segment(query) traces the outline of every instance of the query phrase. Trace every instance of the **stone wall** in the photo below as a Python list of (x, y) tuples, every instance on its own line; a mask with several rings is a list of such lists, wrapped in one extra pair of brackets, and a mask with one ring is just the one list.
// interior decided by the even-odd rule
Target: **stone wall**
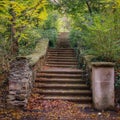
[(23, 58), (18, 58), (20, 59), (17, 59), (13, 61), (12, 62), (10, 67), (9, 82), (9, 103), (13, 104), (11, 105), (21, 106), (25, 106), (27, 103), (28, 98), (31, 92), (31, 91), (33, 84), (33, 74), (32, 70), (29, 66), (29, 61), (27, 59)]
[(49, 40), (45, 39), (46, 40), (41, 40), (37, 45), (33, 53), (33, 54), (26, 56), (22, 57), (18, 57), (11, 62), (10, 65), (10, 70), (8, 78), (9, 80), (9, 87), (8, 104), (9, 104), (13, 106), (20, 106), (25, 107), (28, 101), (28, 99), (31, 93), (36, 75), (36, 70), (38, 69), (40, 70), (45, 61), (46, 54), (48, 46)]

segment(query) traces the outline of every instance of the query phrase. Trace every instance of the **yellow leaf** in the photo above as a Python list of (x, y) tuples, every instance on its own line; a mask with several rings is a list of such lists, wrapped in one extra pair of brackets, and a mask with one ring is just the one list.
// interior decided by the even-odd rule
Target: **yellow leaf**
[(48, 15), (45, 8), (44, 9), (39, 15), (38, 18), (42, 20), (46, 20)]

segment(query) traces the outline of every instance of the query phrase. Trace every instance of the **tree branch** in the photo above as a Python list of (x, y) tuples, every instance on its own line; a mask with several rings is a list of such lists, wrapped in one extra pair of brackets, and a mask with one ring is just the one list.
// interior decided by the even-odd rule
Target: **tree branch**
[(86, 0), (86, 4), (88, 8), (90, 15), (92, 15), (92, 11), (91, 7), (89, 3), (89, 0)]

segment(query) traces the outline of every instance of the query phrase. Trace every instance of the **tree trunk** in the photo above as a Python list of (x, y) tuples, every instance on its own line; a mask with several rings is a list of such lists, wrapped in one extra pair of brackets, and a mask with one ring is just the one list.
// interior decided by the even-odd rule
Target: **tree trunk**
[(11, 25), (11, 36), (12, 40), (11, 47), (11, 54), (13, 55), (17, 55), (19, 50), (18, 39), (19, 38), (15, 37), (16, 33), (16, 30), (14, 25)]
[(88, 0), (86, 0), (86, 4), (88, 8), (90, 15), (92, 15), (92, 9), (91, 8)]
[(19, 50), (18, 37), (16, 37), (16, 27), (15, 29), (16, 16), (14, 10), (13, 11), (12, 6), (10, 12), (10, 13), (12, 17), (11, 22), (11, 55), (17, 55)]

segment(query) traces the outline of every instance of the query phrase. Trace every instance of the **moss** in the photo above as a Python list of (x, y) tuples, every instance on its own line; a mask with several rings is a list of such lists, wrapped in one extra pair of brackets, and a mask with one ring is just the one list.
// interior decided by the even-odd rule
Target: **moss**
[(91, 67), (91, 62), (94, 57), (93, 55), (87, 55), (83, 56), (83, 58), (85, 62), (86, 63), (88, 68), (91, 70), (92, 66)]
[(87, 62), (91, 62), (91, 60), (96, 56), (90, 55), (87, 55), (83, 56), (85, 61)]
[(41, 57), (42, 57), (46, 54), (49, 42), (49, 40), (47, 39), (44, 39), (40, 40), (38, 44), (37, 44), (35, 49), (32, 54), (31, 54), (27, 56), (25, 56), (29, 61), (30, 66), (33, 66), (34, 65), (38, 62)]
[(111, 62), (92, 62), (92, 64), (91, 62), (92, 66), (99, 67), (114, 67), (115, 65), (115, 63)]

